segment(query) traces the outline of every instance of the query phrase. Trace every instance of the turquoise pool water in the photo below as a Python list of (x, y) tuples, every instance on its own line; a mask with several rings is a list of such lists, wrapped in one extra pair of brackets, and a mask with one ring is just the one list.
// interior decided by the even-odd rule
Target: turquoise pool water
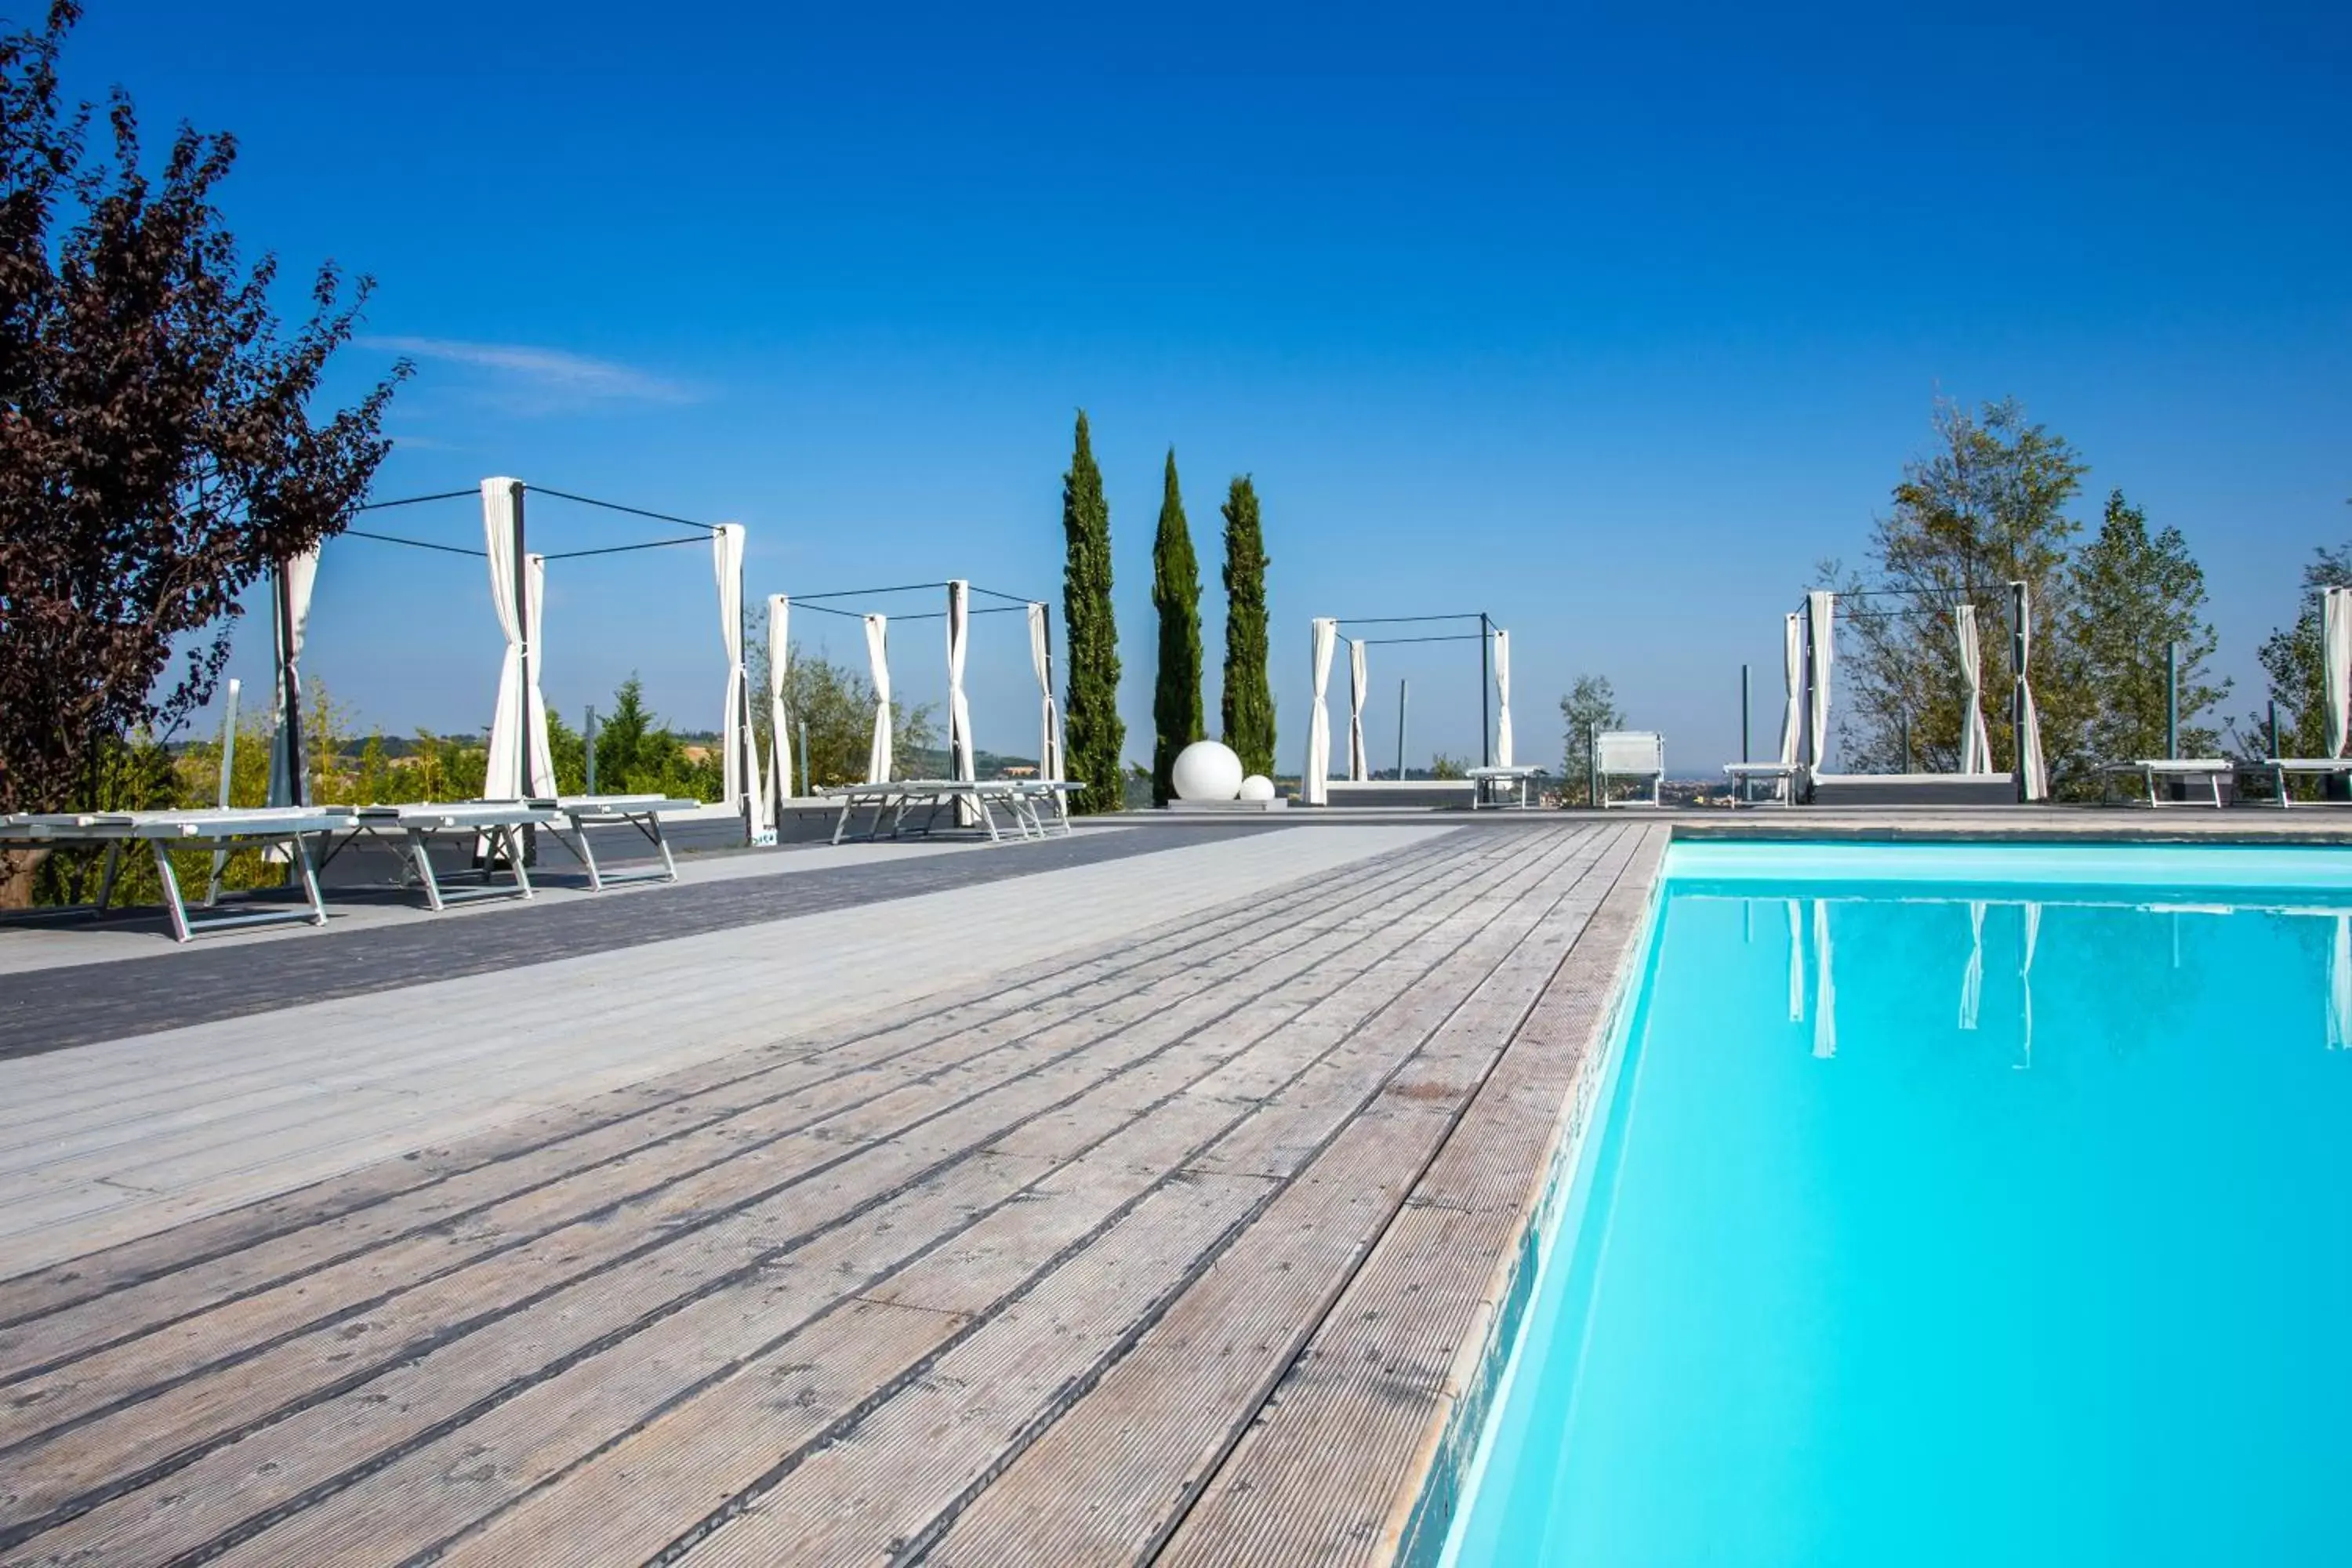
[(1461, 1563), (1720, 1564), (2335, 1563), (2352, 1562), (2352, 890), (2347, 851), (1894, 849), (1691, 845), (1672, 851), (1645, 964), (1447, 1550)]

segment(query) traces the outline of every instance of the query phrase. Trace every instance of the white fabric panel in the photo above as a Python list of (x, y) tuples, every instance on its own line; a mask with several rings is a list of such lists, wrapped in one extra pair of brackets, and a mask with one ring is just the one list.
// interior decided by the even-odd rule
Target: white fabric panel
[(728, 664), (721, 735), (723, 790), (729, 805), (744, 816), (750, 838), (755, 843), (772, 842), (772, 825), (750, 723), (748, 676), (743, 639), (743, 566), (747, 532), (740, 523), (727, 522), (712, 530), (713, 563), (723, 647)]
[(866, 783), (888, 782), (893, 763), (889, 677), (887, 649), (887, 616), (870, 613), (863, 618), (869, 658), (869, 675), (877, 701)]
[(1955, 610), (1959, 663), (1967, 693), (1959, 772), (1966, 775), (1991, 772), (1989, 731), (1982, 709), (1982, 664), (1979, 635), (1974, 605), (1962, 603)]
[(970, 707), (964, 683), (970, 633), (969, 583), (955, 579), (947, 584), (948, 597), (947, 616), (950, 748), (952, 777), (965, 782), (976, 779), (976, 763)]
[(2348, 741), (2352, 741), (2352, 588), (2336, 587), (2326, 590), (2323, 598), (2323, 679), (2326, 705), (2326, 753), (2330, 759), (2343, 755)]
[(1312, 658), (1312, 699), (1307, 754), (1301, 783), (1303, 804), (1316, 805), (1328, 805), (1328, 778), (1330, 757), (1330, 738), (1327, 701), (1330, 667), (1336, 645), (1338, 623), (1334, 619), (1318, 617), (1311, 622)]
[(1815, 952), (1817, 969), (1813, 1024), (1814, 1040), (1812, 1053), (1816, 1058), (1833, 1058), (1837, 1049), (1830, 905), (1826, 900), (1813, 901)]
[(274, 731), (269, 763), (267, 804), (273, 806), (308, 804), (298, 727), (289, 725), (289, 692), (299, 705), (301, 689), (299, 665), (320, 552), (315, 549), (279, 563), (273, 577), (273, 639), (277, 664), (273, 713)]
[(1047, 605), (1033, 602), (1026, 607), (1033, 666), (1041, 690), (1041, 732), (1039, 751), (1039, 778), (1045, 782), (1063, 782), (1061, 720), (1053, 689)]
[(1831, 701), (1833, 651), (1834, 594), (1817, 590), (1807, 594), (1808, 611), (1811, 625), (1813, 666), (1811, 674), (1807, 761), (1816, 773), (1823, 770)]
[(1364, 643), (1360, 639), (1350, 639), (1350, 677), (1349, 780), (1363, 783), (1368, 777), (1368, 766), (1363, 736), (1363, 713), (1367, 694), (1368, 675)]
[(1784, 900), (1789, 930), (1788, 1005), (1790, 1023), (1801, 1024), (1805, 1017), (1805, 980), (1804, 963), (1805, 942), (1802, 903), (1800, 900), (1791, 899)]
[(1496, 628), (1492, 633), (1494, 676), (1497, 699), (1497, 715), (1495, 747), (1495, 766), (1514, 766), (1514, 735), (1510, 707), (1509, 633), (1502, 628)]
[[(1803, 633), (1801, 616), (1790, 612), (1784, 616), (1784, 718), (1779, 761), (1783, 767), (1793, 767), (1799, 760), (1802, 722)], [(1786, 776), (1777, 783), (1776, 794), (1784, 798), (1794, 785)]]
[(546, 556), (535, 553), (526, 555), (525, 602), (525, 638), (529, 652), (527, 689), (527, 713), (530, 742), (529, 763), (530, 795), (536, 798), (552, 798), (559, 793), (552, 759), (549, 720), (541, 680), (545, 660), (542, 639), (543, 611), (545, 594)]
[[(969, 582), (952, 580), (947, 584), (948, 603), (946, 616), (949, 691), (949, 765), (951, 777), (961, 782), (977, 778), (970, 708), (963, 684), (969, 641)], [(979, 825), (979, 808), (972, 801), (959, 797), (953, 805), (959, 826), (973, 826)]]
[(792, 744), (792, 721), (786, 700), (790, 668), (789, 600), (787, 595), (772, 595), (768, 599), (769, 701), (771, 724), (770, 799), (780, 808), (781, 803), (793, 798), (795, 785)]
[(1971, 949), (1963, 977), (1958, 1023), (1960, 1029), (1972, 1032), (1979, 1027), (1982, 989), (1984, 956), (1983, 935), (1988, 905), (1981, 900), (1969, 902), (1969, 910), (1971, 933)]
[(2048, 797), (2047, 769), (2041, 737), (2037, 709), (2030, 681), (2032, 656), (2032, 611), (2029, 595), (2023, 584), (2014, 584), (2012, 604), (2020, 618), (2020, 646), (2021, 656), (2016, 676), (2020, 719), (2020, 730), (2018, 766), (2022, 775), (2025, 799), (2035, 802)]
[(2329, 1049), (2352, 1049), (2352, 915), (2337, 914), (2329, 958), (2327, 1037)]
[(486, 551), (494, 610), (506, 642), (488, 746), (485, 798), (516, 800), (526, 794), (521, 758), (527, 709), (522, 673), (526, 642), (517, 602), (516, 567), (520, 528), (517, 501), (522, 482), (509, 478), (490, 478), (481, 481)]

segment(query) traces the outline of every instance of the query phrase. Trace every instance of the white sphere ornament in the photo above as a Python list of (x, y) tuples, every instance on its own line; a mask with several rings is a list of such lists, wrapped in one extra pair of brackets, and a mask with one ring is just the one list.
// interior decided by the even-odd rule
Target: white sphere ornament
[(1271, 801), (1276, 798), (1276, 787), (1272, 780), (1265, 775), (1253, 774), (1246, 777), (1241, 783), (1238, 798), (1244, 801), (1257, 802)]
[(1172, 784), (1178, 798), (1188, 801), (1230, 801), (1235, 799), (1244, 784), (1244, 768), (1234, 750), (1215, 741), (1199, 741), (1189, 745), (1177, 754), (1172, 766)]

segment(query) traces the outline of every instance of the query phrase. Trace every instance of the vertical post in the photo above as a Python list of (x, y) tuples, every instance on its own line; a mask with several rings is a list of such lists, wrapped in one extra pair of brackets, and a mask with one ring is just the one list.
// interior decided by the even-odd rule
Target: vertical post
[(1492, 692), (1492, 645), (1490, 623), (1486, 615), (1483, 611), (1479, 615), (1482, 652), (1482, 767), (1492, 765), (1492, 734), (1490, 708)]
[(2281, 755), (2277, 703), (2273, 700), (2268, 706), (2268, 731), (2269, 756), (2274, 759)]
[(277, 682), (284, 700), (283, 711), (276, 717), (282, 727), (290, 805), (306, 807), (310, 803), (305, 775), (307, 760), (302, 742), (299, 696), (297, 685), (298, 663), (294, 655), (294, 628), (290, 581), (283, 559), (275, 563), (274, 581), (276, 621), (280, 658)]
[(1405, 779), (1407, 748), (1406, 736), (1407, 720), (1408, 681), (1400, 679), (1396, 755), (1396, 777), (1401, 784)]
[(2012, 748), (2013, 776), (2018, 803), (2025, 804), (2030, 800), (2026, 762), (2022, 753), (2026, 645), (2026, 585), (2021, 580), (2011, 583), (2011, 633), (2012, 668), (2012, 685), (2010, 706)]
[[(220, 749), (217, 804), (224, 811), (232, 805), (232, 782), (238, 703), (242, 682), (232, 677), (226, 683)], [(213, 853), (208, 888), (204, 902), (209, 908), (217, 901), (227, 852), (216, 847)]]
[(589, 705), (585, 710), (583, 735), (584, 770), (584, 792), (592, 795), (597, 793), (597, 762), (596, 758), (597, 720), (596, 710), (593, 705)]
[[(1740, 760), (1744, 764), (1751, 761), (1751, 673), (1749, 665), (1744, 662), (1740, 668)], [(1748, 778), (1744, 773), (1738, 779), (1735, 797), (1744, 803), (1748, 797)]]
[[(1812, 596), (1809, 592), (1805, 596), (1802, 614), (1802, 678), (1800, 687), (1801, 711), (1800, 715), (1801, 759), (1806, 769), (1805, 776), (1809, 781), (1819, 771), (1820, 758), (1815, 752), (1811, 716), (1816, 677), (1815, 625)], [(1789, 786), (1793, 793), (1796, 786), (1792, 779)], [(1808, 784), (1809, 804), (1811, 790)]]
[(1906, 708), (1901, 715), (1900, 725), (1901, 745), (1901, 772), (1906, 774), (1911, 773), (1913, 755), (1911, 717)]
[(1602, 804), (1600, 793), (1601, 782), (1597, 755), (1597, 722), (1588, 722), (1587, 729), (1588, 807), (1598, 809)]
[(813, 792), (814, 788), (813, 777), (808, 772), (811, 763), (806, 722), (803, 717), (798, 721), (801, 774), (803, 789)]
[(2179, 688), (2180, 643), (2171, 639), (2167, 646), (2167, 702), (2166, 732), (2167, 758), (2176, 760), (2179, 757)]

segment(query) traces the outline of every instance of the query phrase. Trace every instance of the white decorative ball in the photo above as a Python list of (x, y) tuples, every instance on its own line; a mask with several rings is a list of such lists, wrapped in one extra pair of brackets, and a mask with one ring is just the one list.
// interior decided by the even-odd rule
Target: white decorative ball
[(1244, 767), (1234, 750), (1215, 741), (1199, 741), (1189, 745), (1177, 754), (1172, 766), (1172, 783), (1178, 798), (1188, 801), (1228, 801), (1235, 799), (1244, 783)]
[(1276, 787), (1272, 780), (1265, 775), (1253, 774), (1246, 777), (1241, 783), (1238, 798), (1244, 801), (1260, 802), (1270, 801), (1276, 798)]

